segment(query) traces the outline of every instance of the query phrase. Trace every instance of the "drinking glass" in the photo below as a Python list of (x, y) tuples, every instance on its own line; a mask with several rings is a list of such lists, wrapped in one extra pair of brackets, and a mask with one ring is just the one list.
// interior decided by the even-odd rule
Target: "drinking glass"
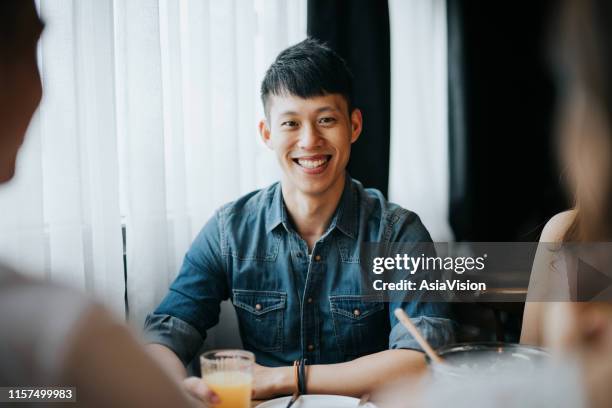
[(220, 397), (220, 403), (213, 406), (216, 408), (249, 408), (251, 403), (252, 383), (252, 372), (255, 359), (253, 353), (242, 350), (214, 350), (203, 353), (200, 357), (202, 378), (206, 385)]

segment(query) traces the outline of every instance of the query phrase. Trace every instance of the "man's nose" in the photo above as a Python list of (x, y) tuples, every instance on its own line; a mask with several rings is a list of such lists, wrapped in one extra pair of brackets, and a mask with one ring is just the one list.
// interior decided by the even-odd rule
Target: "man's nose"
[(298, 147), (306, 150), (315, 148), (320, 147), (323, 141), (321, 135), (315, 127), (310, 125), (307, 125), (302, 127), (300, 134), (300, 138), (298, 143)]

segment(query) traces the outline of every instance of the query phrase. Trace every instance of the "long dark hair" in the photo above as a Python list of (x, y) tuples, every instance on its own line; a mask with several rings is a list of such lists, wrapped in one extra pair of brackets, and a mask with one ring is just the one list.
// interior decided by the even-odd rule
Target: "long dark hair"
[[(557, 33), (558, 45), (557, 52), (562, 73), (561, 85), (565, 90), (566, 98), (576, 97), (566, 89), (579, 89), (585, 100), (585, 109), (596, 115), (602, 131), (573, 135), (578, 139), (578, 143), (594, 151), (600, 147), (605, 146), (595, 165), (587, 163), (594, 170), (593, 179), (608, 181), (594, 186), (598, 194), (586, 194), (584, 190), (574, 188), (575, 218), (563, 236), (563, 241), (605, 241), (612, 240), (612, 180), (609, 176), (612, 160), (612, 0), (566, 0), (561, 10)], [(592, 180), (577, 180), (578, 184)], [(584, 162), (585, 157), (579, 157)]]

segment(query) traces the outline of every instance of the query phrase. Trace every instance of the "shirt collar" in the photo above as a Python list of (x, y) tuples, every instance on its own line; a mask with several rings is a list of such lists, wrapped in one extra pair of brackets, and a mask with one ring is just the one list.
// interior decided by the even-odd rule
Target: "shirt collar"
[[(345, 183), (339, 204), (332, 218), (328, 231), (338, 228), (344, 234), (352, 238), (356, 238), (358, 231), (358, 225), (359, 209), (358, 202), (359, 198), (358, 193), (354, 187), (353, 181), (347, 171), (345, 178)], [(266, 230), (268, 233), (274, 229), (280, 224), (283, 224), (286, 230), (289, 230), (289, 225), (287, 213), (283, 199), (281, 186), (280, 182), (274, 186), (274, 190), (271, 193), (270, 209), (266, 221)]]
[(330, 224), (329, 231), (333, 230), (333, 228), (337, 228), (346, 235), (354, 239), (357, 237), (359, 210), (358, 201), (359, 197), (357, 192), (354, 187), (353, 181), (348, 172), (346, 172), (344, 188), (339, 204)]
[(282, 196), (281, 185), (280, 181), (274, 185), (273, 191), (271, 193), (271, 198), (268, 215), (266, 221), (266, 232), (268, 233), (277, 227), (281, 223), (287, 227), (288, 225), (287, 221), (287, 217), (285, 207)]

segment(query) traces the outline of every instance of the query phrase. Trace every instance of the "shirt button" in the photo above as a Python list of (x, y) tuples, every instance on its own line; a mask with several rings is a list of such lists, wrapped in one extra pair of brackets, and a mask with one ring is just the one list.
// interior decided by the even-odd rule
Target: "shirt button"
[(320, 255), (316, 255), (315, 258), (316, 261), (320, 261), (321, 260), (321, 256)]
[(258, 311), (262, 309), (262, 305), (260, 304), (256, 304), (255, 307), (256, 310)]
[(296, 256), (298, 257), (302, 257), (302, 253), (301, 252), (297, 252)]
[(314, 349), (314, 345), (310, 344), (307, 346), (308, 351), (312, 352)]
[(307, 301), (310, 305), (313, 301), (313, 300), (310, 296), (307, 300)]
[(361, 313), (359, 309), (355, 309), (353, 312), (354, 316), (358, 316), (356, 317), (360, 316)]

